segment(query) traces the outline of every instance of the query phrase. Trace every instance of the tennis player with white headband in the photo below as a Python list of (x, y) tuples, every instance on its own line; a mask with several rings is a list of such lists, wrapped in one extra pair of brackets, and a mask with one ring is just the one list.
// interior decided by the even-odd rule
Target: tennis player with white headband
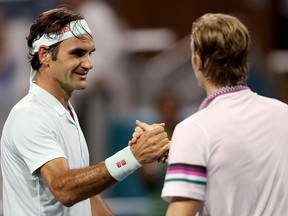
[(29, 93), (13, 107), (4, 127), (1, 139), (1, 160), (3, 179), (3, 204), (5, 216), (25, 215), (34, 216), (80, 216), (113, 215), (111, 211), (105, 204), (99, 194), (106, 189), (129, 175), (146, 163), (154, 162), (169, 150), (169, 141), (162, 124), (156, 124), (150, 125), (137, 121), (137, 125), (145, 131), (139, 136), (131, 140), (132, 145), (126, 147), (99, 164), (89, 165), (89, 154), (86, 142), (78, 121), (77, 115), (69, 101), (74, 90), (86, 89), (87, 73), (93, 68), (90, 58), (91, 53), (95, 50), (92, 34), (82, 15), (64, 6), (62, 6), (42, 13), (33, 23), (26, 41), (30, 50), (29, 60), (32, 68)]
[[(44, 45), (48, 47), (63, 41), (70, 38), (75, 37), (82, 35), (88, 34), (92, 37), (92, 33), (87, 23), (84, 19), (79, 19), (81, 20), (76, 20), (69, 23), (61, 30), (56, 33), (44, 34), (38, 39), (36, 38), (33, 42), (32, 46), (32, 50), (31, 52), (33, 55), (38, 52), (39, 47)], [(32, 82), (34, 77), (35, 77), (36, 71), (32, 68), (31, 77)]]

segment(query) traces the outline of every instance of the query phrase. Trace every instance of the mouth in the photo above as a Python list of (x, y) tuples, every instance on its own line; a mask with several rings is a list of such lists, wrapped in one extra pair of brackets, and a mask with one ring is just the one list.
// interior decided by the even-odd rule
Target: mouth
[(81, 79), (86, 79), (88, 74), (88, 71), (84, 71), (80, 72), (78, 71), (74, 71), (73, 74), (74, 74)]

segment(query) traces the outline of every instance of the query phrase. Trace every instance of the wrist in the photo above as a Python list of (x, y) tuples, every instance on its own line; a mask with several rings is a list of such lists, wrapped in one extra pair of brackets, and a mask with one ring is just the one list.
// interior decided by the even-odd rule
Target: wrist
[(106, 166), (108, 171), (112, 177), (118, 181), (121, 181), (132, 173), (136, 170), (141, 167), (141, 164), (137, 161), (135, 157), (131, 151), (130, 146), (127, 146), (127, 147), (119, 151), (110, 157), (105, 160), (105, 164)]

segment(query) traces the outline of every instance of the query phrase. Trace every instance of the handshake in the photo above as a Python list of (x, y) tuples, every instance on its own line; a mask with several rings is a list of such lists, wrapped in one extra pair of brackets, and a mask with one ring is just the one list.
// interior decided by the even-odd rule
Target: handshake
[(142, 164), (150, 163), (158, 160), (158, 162), (162, 161), (164, 163), (168, 162), (168, 155), (170, 144), (167, 134), (164, 129), (165, 125), (164, 123), (156, 124), (149, 125), (138, 120), (136, 120), (136, 126), (132, 135), (132, 139), (128, 143), (134, 156), (139, 163)]
[(158, 162), (162, 161), (164, 163), (168, 161), (168, 155), (170, 144), (167, 134), (164, 129), (165, 123), (158, 124), (154, 124), (150, 125), (137, 120), (136, 122), (136, 126), (132, 135), (132, 139), (129, 141), (128, 146), (105, 160), (106, 167), (111, 176), (118, 181), (122, 181), (124, 179), (129, 175), (139, 168), (144, 164), (151, 163), (158, 160)]

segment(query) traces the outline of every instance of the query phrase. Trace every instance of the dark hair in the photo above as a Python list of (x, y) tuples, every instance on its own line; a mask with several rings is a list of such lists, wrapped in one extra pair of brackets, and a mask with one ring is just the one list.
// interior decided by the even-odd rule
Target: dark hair
[(244, 24), (240, 22), (237, 18), (226, 14), (214, 14), (208, 13), (197, 19), (192, 26), (192, 33), (191, 37), (192, 41), (192, 49), (194, 53), (199, 55), (203, 63), (203, 75), (213, 84), (217, 86), (230, 86), (245, 82), (248, 75), (248, 64), (247, 62), (248, 54), (251, 42), (250, 36), (248, 31)]
[[(38, 39), (43, 35), (46, 34), (46, 35), (53, 34), (60, 31), (68, 24), (73, 21), (83, 19), (83, 17), (81, 14), (65, 5), (62, 5), (54, 9), (49, 10), (40, 14), (38, 18), (31, 24), (29, 35), (26, 37), (29, 50), (28, 58), (31, 66), (34, 70), (38, 70), (40, 68), (41, 64), (38, 56), (38, 52), (32, 53), (33, 46), (33, 42)], [(58, 47), (61, 42), (53, 45), (49, 47), (49, 48), (52, 53), (52, 58), (55, 60), (57, 57)]]

